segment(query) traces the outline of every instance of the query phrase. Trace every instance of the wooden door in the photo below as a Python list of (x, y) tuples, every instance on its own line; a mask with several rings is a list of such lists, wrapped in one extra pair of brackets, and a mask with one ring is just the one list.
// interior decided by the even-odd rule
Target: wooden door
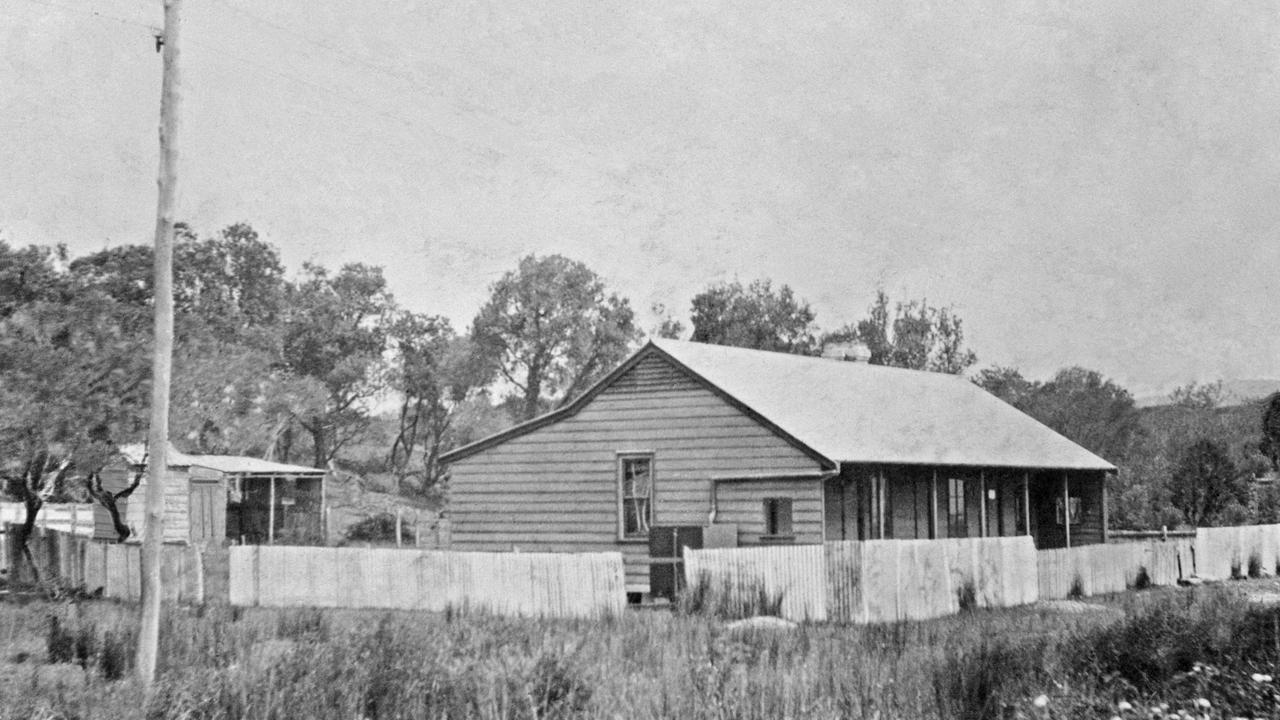
[(193, 479), (190, 485), (189, 519), (190, 523), (190, 541), (194, 544), (220, 543), (225, 538), (226, 506), (226, 493), (221, 482), (215, 481), (198, 481)]

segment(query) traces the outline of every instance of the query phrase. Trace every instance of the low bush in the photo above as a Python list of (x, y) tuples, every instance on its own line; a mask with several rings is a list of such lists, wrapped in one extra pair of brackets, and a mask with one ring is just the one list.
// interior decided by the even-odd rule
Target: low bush
[[(349, 542), (389, 543), (396, 543), (396, 516), (391, 513), (380, 513), (366, 518), (355, 523), (348, 527), (344, 534), (344, 538)], [(412, 545), (416, 544), (416, 537), (411, 523), (402, 523), (400, 531), (400, 540), (402, 544)]]

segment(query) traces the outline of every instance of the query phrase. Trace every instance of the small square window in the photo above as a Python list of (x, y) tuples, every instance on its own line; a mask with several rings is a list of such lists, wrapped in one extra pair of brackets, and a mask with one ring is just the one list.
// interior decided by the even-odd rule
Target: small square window
[(765, 498), (763, 502), (765, 535), (767, 537), (789, 538), (793, 536), (792, 507), (792, 498)]

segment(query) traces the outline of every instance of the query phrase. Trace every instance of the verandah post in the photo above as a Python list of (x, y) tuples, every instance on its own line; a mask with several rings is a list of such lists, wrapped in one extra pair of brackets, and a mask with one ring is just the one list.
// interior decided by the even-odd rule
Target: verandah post
[(985, 476), (985, 471), (980, 469), (979, 475), (981, 500), (980, 505), (980, 537), (984, 538), (988, 535), (987, 498), (987, 488)]
[(1032, 537), (1030, 522), (1031, 516), (1030, 512), (1029, 491), (1029, 471), (1024, 471), (1023, 484), (1024, 527), (1027, 535)]
[(1071, 522), (1070, 511), (1070, 506), (1069, 483), (1068, 472), (1063, 470), (1063, 521), (1065, 536), (1065, 545), (1068, 550), (1071, 546), (1071, 535), (1070, 526)]

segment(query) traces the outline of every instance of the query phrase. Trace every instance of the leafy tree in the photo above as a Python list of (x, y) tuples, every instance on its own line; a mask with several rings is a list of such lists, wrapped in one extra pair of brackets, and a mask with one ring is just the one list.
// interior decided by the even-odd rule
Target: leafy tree
[(974, 380), (980, 386), (1089, 450), (1113, 462), (1121, 462), (1126, 456), (1139, 433), (1139, 413), (1129, 392), (1095, 371), (1077, 367), (1062, 369), (1048, 382), (1029, 381), (1014, 368), (996, 367), (981, 371)]
[(871, 352), (869, 363), (952, 374), (964, 373), (976, 360), (976, 354), (964, 347), (963, 321), (948, 307), (932, 307), (925, 300), (896, 303), (891, 313), (889, 296), (882, 290), (878, 290), (875, 301), (868, 310), (868, 316), (855, 324), (847, 325), (826, 336), (824, 342), (844, 342), (855, 340), (864, 343)]
[(1036, 393), (1033, 416), (1093, 452), (1114, 462), (1120, 462), (1126, 457), (1139, 430), (1139, 415), (1132, 396), (1127, 390), (1093, 370), (1077, 367), (1062, 369)]
[(175, 350), (171, 427), (172, 436), (190, 451), (205, 454), (230, 454), (272, 457), (283, 453), (286, 433), (296, 417), (307, 417), (323, 412), (327, 396), (326, 388), (315, 378), (299, 376), (280, 366), (273, 355), (261, 349), (239, 344), (221, 342), (210, 337), (190, 337)]
[(126, 307), (98, 293), (86, 293), (62, 302), (42, 300), (24, 304), (0, 321), (0, 405), (7, 409), (0, 417), (0, 471), (8, 491), (23, 500), (28, 512), (19, 541), (24, 547), (36, 514), (50, 498), (68, 493), (72, 478), (97, 471), (117, 442), (136, 436), (143, 426), (148, 397), (147, 339), (129, 332), (139, 325), (139, 309)]
[(976, 384), (1018, 409), (1029, 413), (1034, 404), (1035, 397), (1040, 388), (1040, 384), (1026, 379), (1015, 367), (994, 366), (979, 371), (974, 380)]
[(622, 359), (639, 336), (628, 300), (606, 291), (603, 281), (583, 263), (557, 255), (542, 257), (529, 255), (491, 287), (490, 297), (473, 321), (471, 335), (483, 354), (493, 359), (501, 376), (517, 390), (521, 398), (520, 417), (528, 420), (544, 409), (544, 403), (567, 402)]
[[(405, 479), (416, 477), (419, 487), (424, 490), (435, 485), (441, 478), (440, 455), (448, 449), (453, 423), (462, 405), (477, 394), (492, 378), (494, 370), (469, 339), (457, 336), (446, 318), (402, 311), (391, 325), (389, 334), (396, 353), (390, 385), (402, 395), (397, 432), (390, 450), (389, 464), (397, 479), (397, 491)], [(419, 462), (414, 456), (420, 445), (422, 449)]]
[(1266, 400), (1262, 417), (1262, 440), (1260, 444), (1260, 449), (1270, 463), (1272, 471), (1280, 471), (1280, 393), (1275, 393)]
[(65, 298), (68, 283), (57, 265), (66, 261), (67, 255), (64, 245), (54, 248), (32, 245), (22, 248), (13, 248), (0, 239), (0, 320), (9, 317), (20, 307), (39, 300), (56, 300)]
[[(179, 225), (174, 251), (174, 303), (179, 337), (184, 339), (194, 333), (208, 333), (225, 342), (269, 344), (262, 329), (272, 326), (279, 319), (285, 290), (282, 266), (276, 249), (264, 240), (247, 224), (239, 223), (224, 228), (217, 237), (201, 239), (187, 226)], [(153, 295), (152, 261), (154, 249), (148, 245), (121, 245), (74, 259), (69, 266), (70, 276), (79, 287), (96, 289), (125, 304), (150, 308)]]
[(343, 446), (359, 436), (368, 424), (369, 416), (364, 403), (375, 395), (381, 387), (378, 375), (387, 341), (387, 322), (394, 308), (394, 301), (387, 289), (381, 268), (357, 263), (345, 265), (335, 275), (318, 265), (304, 264), (303, 279), (288, 289), (287, 309), (282, 325), (283, 366), (295, 376), (312, 378), (324, 386), (326, 396), (323, 405), (297, 417), (298, 423), (311, 436), (314, 466), (325, 467)]
[(814, 354), (819, 348), (816, 340), (814, 322), (816, 315), (807, 302), (797, 298), (791, 288), (784, 284), (775, 290), (768, 279), (758, 279), (745, 286), (738, 281), (711, 286), (693, 298), (691, 317), (693, 327), (691, 340), (697, 342), (800, 354)]
[(685, 333), (685, 326), (681, 321), (671, 316), (666, 307), (660, 303), (654, 303), (651, 307), (651, 311), (660, 318), (659, 325), (652, 330), (651, 335), (661, 338), (670, 339), (678, 339)]
[(1248, 484), (1230, 457), (1226, 447), (1219, 442), (1208, 438), (1199, 438), (1183, 449), (1174, 466), (1170, 481), (1170, 501), (1190, 526), (1212, 525), (1232, 504), (1244, 504), (1248, 498)]

